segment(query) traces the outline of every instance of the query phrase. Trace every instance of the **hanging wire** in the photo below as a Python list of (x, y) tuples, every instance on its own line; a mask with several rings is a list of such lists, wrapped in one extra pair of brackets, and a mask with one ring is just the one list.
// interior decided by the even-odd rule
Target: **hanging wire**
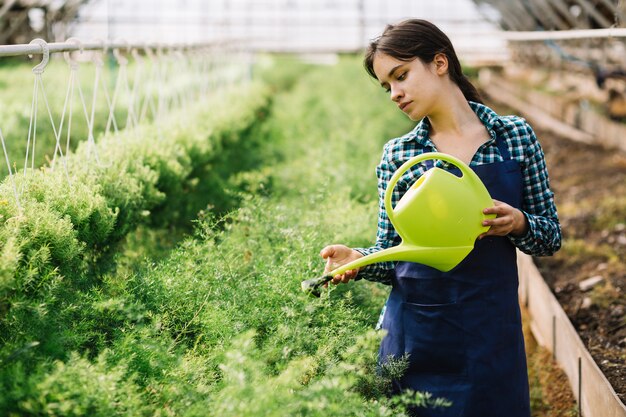
[[(131, 90), (128, 78), (128, 58), (120, 54), (119, 48), (118, 50), (114, 50), (114, 55), (120, 64), (118, 79), (121, 83), (120, 89), (124, 89), (122, 94), (125, 94), (127, 105), (127, 113), (126, 122), (124, 129), (132, 128), (136, 123), (136, 119), (132, 97), (132, 90)], [(124, 41), (126, 48), (128, 54), (132, 55), (130, 46), (128, 42)]]
[(55, 153), (58, 148), (62, 160), (66, 179), (71, 190), (72, 186), (66, 160), (64, 157), (63, 152), (60, 145), (60, 138), (61, 132), (56, 129), (50, 106), (48, 101), (46, 92), (44, 86), (43, 77), (42, 79), (43, 70), (35, 76), (39, 78), (39, 84), (44, 102), (50, 121), (56, 141)]
[(156, 62), (154, 53), (150, 47), (145, 48), (146, 55), (150, 64), (150, 71), (147, 77), (144, 102), (140, 114), (139, 120), (145, 120), (148, 116), (148, 111), (150, 111), (152, 115), (152, 120), (157, 120), (157, 113), (154, 101), (154, 85), (159, 83), (159, 68)]
[(135, 65), (135, 69), (133, 77), (133, 86), (130, 91), (129, 104), (129, 110), (127, 122), (127, 126), (130, 124), (134, 129), (139, 125), (139, 115), (141, 107), (141, 99), (139, 96), (141, 92), (140, 86), (144, 67), (144, 62), (137, 49), (138, 48), (132, 48), (129, 54), (133, 57)]
[(14, 196), (18, 210), (19, 215), (22, 215), (22, 208), (20, 202), (18, 193), (9, 158), (6, 147), (5, 142), (4, 136), (0, 128), (0, 139), (2, 143), (2, 146), (5, 157), (6, 162), (11, 183), (13, 188)]
[(156, 91), (157, 95), (156, 100), (156, 108), (153, 108), (154, 116), (153, 120), (157, 131), (157, 137), (160, 141), (164, 138), (162, 128), (163, 119), (166, 114), (165, 101), (165, 90), (164, 86), (166, 78), (167, 72), (164, 58), (163, 49), (160, 47), (156, 47), (156, 52), (153, 56), (157, 56), (153, 61), (155, 68), (154, 77), (153, 81), (156, 85)]
[[(32, 146), (32, 162), (31, 169), (34, 169), (34, 157), (36, 148), (35, 144), (36, 140), (36, 124), (38, 104), (38, 79), (39, 78), (35, 77), (33, 86), (33, 90), (31, 104), (31, 109), (30, 113), (28, 133), (27, 138), (27, 143), (25, 155), (24, 168), (24, 178), (26, 176), (28, 165), (29, 153), (31, 149), (31, 138), (33, 143)], [(20, 190), (20, 195), (23, 189), (24, 183), (22, 183), (22, 187)], [(45, 56), (45, 49), (44, 51), (44, 58)]]
[[(88, 111), (87, 106), (80, 79), (78, 70), (79, 66), (78, 62), (72, 58), (68, 51), (63, 54), (74, 75), (74, 81), (78, 88), (79, 97), (82, 108), (82, 112), (88, 129), (87, 140), (87, 158), (90, 162), (92, 153), (94, 154), (97, 165), (102, 166), (99, 156), (94, 136), (94, 121), (97, 93), (97, 88), (100, 75), (98, 68), (96, 67), (95, 81), (92, 102), (91, 112)], [(71, 128), (71, 124), (68, 125), (67, 140), (67, 150), (66, 155), (69, 151), (70, 136)], [(66, 42), (72, 42), (81, 45), (80, 41), (75, 38), (69, 38)], [(72, 112), (70, 112), (70, 117), (71, 119)], [(82, 47), (80, 51), (82, 54)]]
[[(114, 113), (122, 85), (124, 84), (128, 87), (127, 80), (127, 68), (128, 60), (124, 56), (119, 53), (119, 48), (113, 48), (113, 55), (118, 65), (117, 75), (109, 114), (109, 118), (107, 122), (106, 131), (107, 135), (110, 131), (111, 123), (116, 119)], [(119, 127), (115, 124), (114, 125), (115, 134), (119, 132)]]
[(102, 57), (103, 52), (99, 51), (93, 51), (91, 59), (95, 68), (94, 85), (93, 83), (91, 112), (88, 118), (88, 141), (87, 158), (90, 162), (92, 149), (93, 149), (97, 163), (101, 165), (95, 143), (94, 133), (95, 111), (97, 102), (99, 86), (101, 85), (104, 92), (105, 101), (110, 115), (111, 105), (105, 80), (102, 72), (104, 65)]
[[(54, 119), (51, 112), (44, 86), (42, 75), (49, 61), (49, 55), (50, 53), (48, 45), (43, 39), (34, 39), (31, 44), (36, 43), (41, 47), (43, 54), (42, 61), (32, 69), (35, 78), (33, 92), (33, 99), (31, 107), (31, 111), (24, 168), (24, 177), (26, 177), (31, 137), (32, 137), (31, 170), (34, 170), (34, 166), (36, 145), (37, 115), (38, 111), (38, 98), (40, 90), (45, 104), (56, 141), (56, 146), (62, 154), (59, 143), (60, 136), (55, 126)], [(64, 164), (66, 178), (71, 189), (71, 184), (66, 164)], [(23, 192), (25, 181), (24, 181), (20, 190), (20, 194)]]
[[(74, 90), (78, 75), (77, 73), (78, 69), (78, 64), (69, 57), (69, 52), (64, 52), (64, 56), (70, 67), (70, 76), (69, 80), (59, 126), (58, 133), (60, 138), (63, 129), (64, 121), (68, 103), (69, 101), (69, 109), (67, 133), (66, 148), (65, 156), (69, 153), (70, 139), (72, 122), (73, 108), (73, 102), (71, 99), (74, 94)], [(60, 140), (57, 140), (51, 166), (51, 169), (54, 170), (57, 155), (60, 148)]]
[[(38, 129), (41, 130), (39, 108), (41, 97), (55, 138), (55, 147), (50, 166), (52, 172), (62, 162), (68, 184), (72, 188), (67, 164), (73, 138), (72, 127), (75, 122), (74, 101), (77, 89), (88, 130), (88, 140), (87, 157), (90, 161), (94, 155), (97, 164), (102, 166), (95, 140), (95, 123), (97, 100), (102, 88), (107, 107), (105, 136), (113, 130), (117, 134), (122, 127), (116, 119), (115, 110), (120, 107), (120, 102), (128, 103), (125, 128), (131, 129), (150, 116), (154, 122), (159, 138), (163, 138), (163, 122), (167, 115), (176, 108), (184, 111), (192, 100), (201, 98), (208, 94), (221, 94), (225, 85), (246, 80), (247, 71), (241, 69), (241, 60), (245, 58), (242, 51), (223, 43), (219, 43), (198, 47), (183, 46), (155, 47), (114, 44), (113, 54), (119, 65), (112, 99), (110, 95), (103, 70), (104, 64), (102, 56), (108, 48), (103, 41), (85, 44), (85, 49), (91, 50), (95, 71), (91, 109), (87, 104), (80, 79), (79, 65), (69, 52), (83, 53), (83, 45), (76, 39), (70, 38), (67, 42), (48, 44), (42, 39), (34, 39), (30, 45), (17, 45), (25, 49), (24, 53), (36, 54), (35, 47), (39, 49), (43, 56), (41, 62), (32, 69), (34, 75), (28, 132), (24, 160), (24, 177), (35, 168)], [(70, 70), (63, 108), (57, 125), (52, 114), (43, 78), (43, 73), (52, 52), (63, 52)], [(128, 59), (120, 53), (125, 47), (136, 63), (133, 80), (129, 79), (127, 67)], [(21, 53), (11, 48), (0, 47), (0, 56), (8, 56)], [(20, 197), (28, 181), (24, 181), (17, 185)], [(142, 59), (138, 49), (144, 49), (147, 59)], [(17, 168), (10, 173), (17, 173)]]

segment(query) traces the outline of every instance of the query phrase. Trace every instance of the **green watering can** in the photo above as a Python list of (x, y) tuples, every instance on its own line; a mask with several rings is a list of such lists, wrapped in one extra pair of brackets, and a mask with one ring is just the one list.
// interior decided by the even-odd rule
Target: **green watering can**
[[(406, 261), (424, 264), (445, 272), (450, 270), (460, 263), (471, 251), (478, 236), (490, 228), (482, 225), (483, 219), (494, 218), (495, 214), (486, 215), (482, 212), (484, 208), (493, 206), (493, 200), (477, 174), (458, 158), (440, 152), (432, 152), (419, 155), (408, 160), (394, 173), (386, 189), (384, 202), (387, 215), (402, 240), (399, 245), (365, 256), (328, 272), (324, 276), (303, 281), (302, 290), (319, 297), (321, 286), (331, 280), (333, 276), (374, 263), (390, 261)], [(391, 203), (392, 192), (397, 182), (405, 172), (415, 165), (426, 160), (442, 160), (453, 164), (459, 168), (462, 174), (461, 178), (438, 167), (427, 170), (405, 193), (394, 208)]]

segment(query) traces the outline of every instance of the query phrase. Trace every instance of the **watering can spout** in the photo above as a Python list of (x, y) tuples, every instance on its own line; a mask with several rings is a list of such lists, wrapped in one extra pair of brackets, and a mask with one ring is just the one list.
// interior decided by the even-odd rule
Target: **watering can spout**
[[(365, 256), (338, 268), (321, 277), (302, 282), (302, 290), (318, 296), (320, 287), (335, 276), (373, 263), (391, 261), (405, 261), (419, 263), (447, 272), (460, 263), (472, 250), (477, 237), (489, 229), (481, 223), (486, 218), (494, 218), (495, 214), (483, 215), (483, 209), (492, 205), (493, 201), (478, 175), (463, 162), (457, 158), (443, 153), (433, 152), (418, 155), (405, 162), (393, 175), (388, 183), (384, 198), (385, 210), (389, 219), (402, 241), (399, 245)], [(446, 161), (456, 166), (461, 171), (461, 177), (438, 167), (430, 168), (408, 189), (393, 208), (392, 203), (393, 190), (403, 174), (416, 164), (431, 159)]]
[(324, 284), (330, 281), (334, 276), (342, 274), (350, 270), (359, 268), (376, 263), (391, 261), (404, 261), (424, 264), (445, 272), (449, 271), (461, 262), (472, 250), (474, 246), (442, 247), (419, 247), (402, 242), (400, 245), (379, 251), (363, 257), (343, 265), (329, 272), (323, 276), (303, 281), (301, 284), (302, 290), (313, 295), (319, 296), (321, 288)]
[(402, 243), (400, 245), (379, 251), (363, 257), (339, 267), (327, 274), (333, 276), (342, 274), (350, 270), (363, 267), (375, 263), (393, 261), (403, 261), (419, 263), (427, 265), (444, 272), (448, 271), (455, 267), (461, 260), (465, 258), (473, 248), (473, 246), (449, 247), (420, 247), (408, 244)]

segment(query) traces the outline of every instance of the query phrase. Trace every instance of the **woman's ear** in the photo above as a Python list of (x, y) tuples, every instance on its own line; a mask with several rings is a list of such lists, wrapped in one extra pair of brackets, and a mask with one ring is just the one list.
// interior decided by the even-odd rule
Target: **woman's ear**
[(448, 73), (448, 57), (443, 53), (439, 53), (435, 55), (433, 59), (433, 63), (435, 64), (435, 68), (438, 75), (443, 75)]

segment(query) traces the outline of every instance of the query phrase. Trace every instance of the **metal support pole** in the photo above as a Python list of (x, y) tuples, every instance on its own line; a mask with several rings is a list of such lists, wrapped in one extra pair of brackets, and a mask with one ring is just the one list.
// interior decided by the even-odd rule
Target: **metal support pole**
[[(108, 50), (121, 49), (130, 50), (134, 48), (141, 50), (149, 48), (155, 49), (160, 48), (164, 50), (179, 50), (183, 48), (192, 48), (197, 49), (214, 46), (225, 46), (231, 44), (237, 44), (236, 40), (219, 41), (189, 45), (181, 43), (177, 44), (169, 44), (165, 45), (157, 44), (119, 42), (86, 42), (79, 45), (74, 42), (62, 42), (48, 43), (47, 46), (50, 53), (61, 52), (67, 52), (83, 50)], [(40, 54), (44, 53), (42, 45), (36, 44), (17, 44), (15, 45), (0, 45), (0, 57)]]

